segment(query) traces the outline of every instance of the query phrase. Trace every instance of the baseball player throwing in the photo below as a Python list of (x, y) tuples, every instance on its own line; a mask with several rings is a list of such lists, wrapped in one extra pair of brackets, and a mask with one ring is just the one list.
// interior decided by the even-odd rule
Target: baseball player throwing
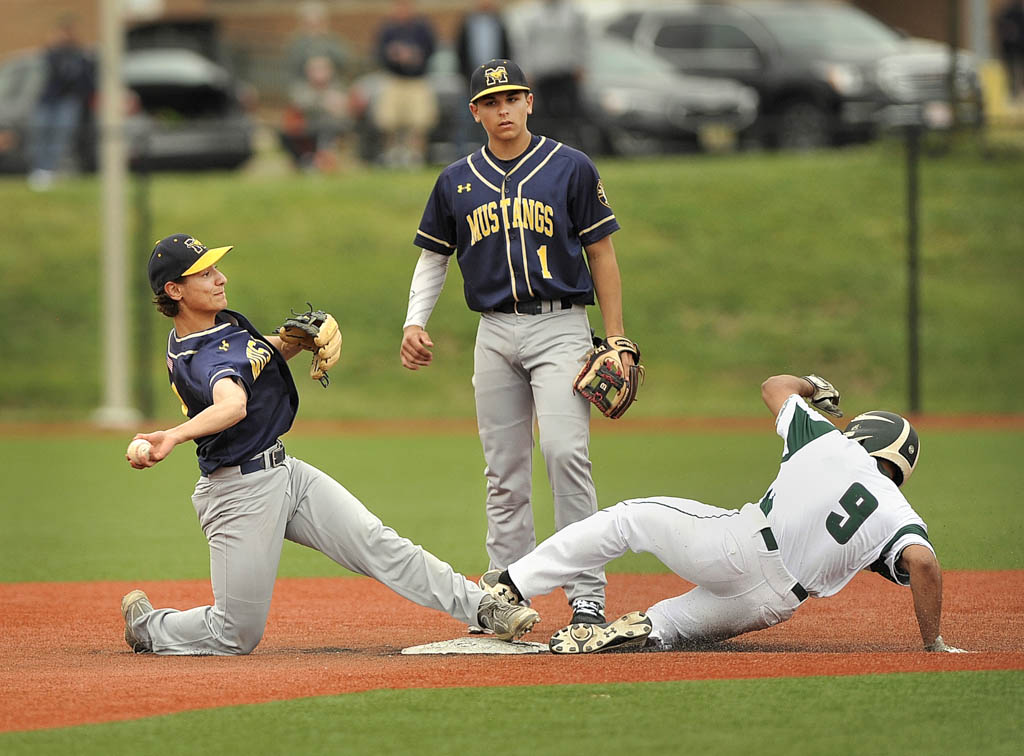
[[(595, 166), (585, 154), (526, 129), (534, 101), (521, 68), (509, 59), (495, 59), (476, 68), (470, 80), (470, 112), (487, 133), (487, 146), (448, 166), (437, 179), (413, 242), (422, 250), (413, 277), (400, 355), (404, 367), (414, 370), (431, 365), (433, 342), (424, 328), (441, 292), (452, 254), (457, 257), (464, 280), (464, 293), (469, 309), (481, 313), (474, 354), (473, 380), (479, 433), (486, 462), (488, 532), (486, 546), (492, 568), (505, 567), (537, 545), (530, 499), (535, 417), (554, 500), (556, 530), (596, 512), (597, 504), (589, 457), (589, 403), (573, 389), (573, 380), (592, 341), (585, 305), (593, 304), (595, 289), (607, 335), (624, 335), (620, 275), (610, 235), (619, 228)], [(564, 585), (576, 621), (603, 622), (605, 577), (600, 565), (564, 576)], [(622, 357), (626, 368), (633, 364), (632, 354)]]
[(225, 277), (215, 265), (232, 247), (210, 249), (188, 234), (174, 234), (157, 243), (147, 267), (158, 310), (174, 322), (166, 348), (170, 384), (189, 420), (172, 428), (135, 436), (151, 443), (148, 456), (132, 452), (128, 460), (137, 470), (152, 466), (167, 457), (178, 443), (195, 440), (201, 475), (191, 498), (209, 544), (214, 605), (187, 610), (155, 609), (143, 591), (133, 590), (122, 599), (126, 641), (133, 651), (172, 655), (227, 655), (251, 653), (263, 636), (284, 538), (316, 549), (351, 571), (377, 579), (408, 600), (448, 613), (459, 621), (480, 623), (502, 639), (516, 639), (540, 619), (534, 610), (500, 603), (439, 559), (388, 528), (345, 488), (321, 471), (285, 453), (280, 437), (290, 428), (298, 408), (298, 394), (286, 362), (305, 349), (313, 352), (311, 377), (325, 383), (327, 372), (340, 355), (341, 335), (332, 316), (317, 311), (287, 319), (277, 334), (264, 337), (241, 314), (226, 309)]
[(957, 652), (940, 638), (941, 571), (923, 521), (899, 491), (914, 470), (919, 454), (918, 435), (907, 420), (891, 412), (873, 411), (855, 417), (843, 433), (809, 405), (840, 417), (838, 390), (818, 376), (779, 375), (765, 380), (761, 390), (763, 400), (776, 419), (776, 430), (784, 442), (780, 471), (760, 501), (735, 510), (721, 509), (683, 498), (654, 497), (625, 500), (557, 533), (501, 573), (488, 571), (479, 581), (499, 598), (515, 603), (550, 591), (569, 575), (604, 564), (629, 550), (650, 553), (696, 587), (683, 595), (661, 601), (643, 613), (634, 611), (610, 623), (573, 624), (554, 633), (549, 648), (559, 654), (588, 653), (641, 642), (662, 648), (716, 641), (772, 626), (789, 619), (808, 596), (823, 597), (838, 593), (860, 569), (871, 569), (899, 585), (909, 585), (925, 650)]

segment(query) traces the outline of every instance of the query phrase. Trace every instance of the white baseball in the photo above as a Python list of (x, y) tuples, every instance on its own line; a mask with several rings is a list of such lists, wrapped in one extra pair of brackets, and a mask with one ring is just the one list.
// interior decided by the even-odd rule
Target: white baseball
[(129, 445), (126, 452), (128, 457), (137, 464), (144, 464), (149, 461), (151, 446), (150, 442), (144, 439), (135, 439)]

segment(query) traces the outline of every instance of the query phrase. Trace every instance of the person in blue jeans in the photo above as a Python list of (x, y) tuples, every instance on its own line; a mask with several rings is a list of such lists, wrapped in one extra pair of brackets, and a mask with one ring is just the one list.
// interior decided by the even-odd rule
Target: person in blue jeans
[(72, 16), (64, 16), (58, 22), (52, 43), (44, 51), (45, 82), (30, 123), (30, 164), (29, 183), (33, 189), (44, 190), (50, 187), (77, 133), (85, 108), (95, 89), (95, 67), (93, 59), (81, 46), (77, 38), (76, 19)]

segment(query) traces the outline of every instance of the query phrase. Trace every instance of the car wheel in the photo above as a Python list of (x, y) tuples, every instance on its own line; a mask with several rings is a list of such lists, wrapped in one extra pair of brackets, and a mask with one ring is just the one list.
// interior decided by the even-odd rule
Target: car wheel
[(830, 119), (828, 114), (816, 104), (806, 101), (794, 101), (784, 106), (777, 115), (775, 142), (780, 149), (797, 150), (810, 150), (829, 146), (831, 139)]

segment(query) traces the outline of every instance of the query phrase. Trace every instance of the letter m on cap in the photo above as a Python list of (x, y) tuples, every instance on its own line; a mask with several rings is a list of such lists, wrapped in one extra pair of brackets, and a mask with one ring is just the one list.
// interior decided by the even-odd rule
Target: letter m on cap
[(489, 87), (508, 83), (508, 74), (506, 68), (502, 66), (501, 66), (485, 70), (486, 86)]
[(207, 248), (197, 239), (190, 237), (184, 241), (185, 246), (197, 255), (201, 255), (207, 251)]

